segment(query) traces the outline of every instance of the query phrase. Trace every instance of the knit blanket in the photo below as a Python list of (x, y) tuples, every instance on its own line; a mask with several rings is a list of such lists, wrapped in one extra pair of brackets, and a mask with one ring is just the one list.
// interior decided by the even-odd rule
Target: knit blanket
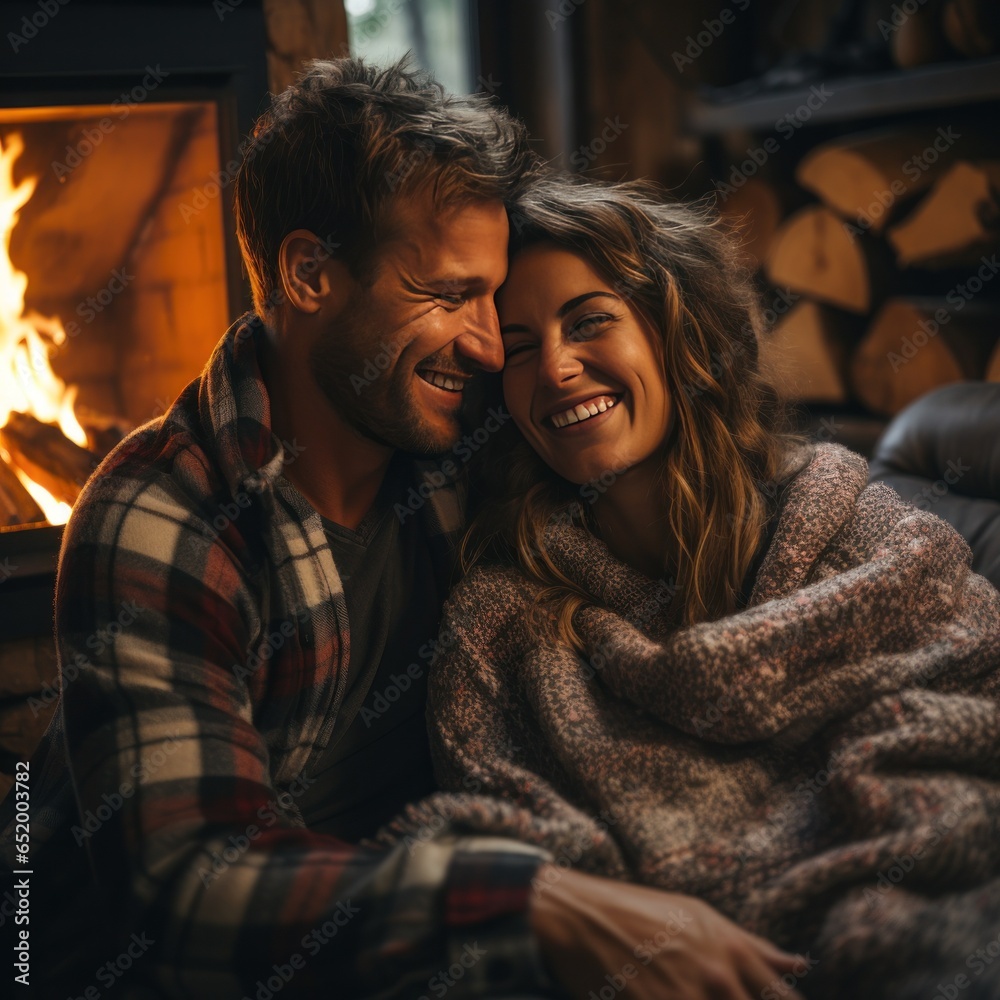
[[(380, 843), (427, 839), (446, 828), (510, 836), (550, 849), (556, 864), (698, 896), (752, 932), (810, 956), (797, 987), (809, 997), (923, 998), (1000, 996), (1000, 593), (970, 569), (970, 550), (959, 534), (935, 515), (909, 506), (884, 484), (867, 485), (865, 459), (838, 445), (818, 445), (786, 487), (775, 530), (744, 610), (687, 628), (676, 626), (676, 586), (644, 577), (614, 557), (600, 540), (576, 525), (554, 525), (545, 537), (554, 562), (602, 601), (576, 615), (588, 654), (583, 658), (550, 637), (537, 640), (525, 623), (536, 588), (514, 568), (478, 568), (461, 583), (447, 604), (439, 643), (444, 651), (430, 679), (431, 739), (442, 792), (411, 807), (378, 835)], [(774, 985), (777, 997), (791, 985), (788, 977)]]

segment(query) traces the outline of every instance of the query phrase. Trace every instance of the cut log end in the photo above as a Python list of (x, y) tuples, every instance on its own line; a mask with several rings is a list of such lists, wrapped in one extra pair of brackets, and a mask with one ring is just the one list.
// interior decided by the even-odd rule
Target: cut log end
[(942, 267), (974, 262), (986, 250), (1000, 242), (1000, 161), (962, 162), (955, 163), (906, 219), (889, 231), (888, 239), (896, 252), (900, 266)]
[(868, 313), (873, 301), (873, 285), (882, 286), (884, 275), (869, 246), (869, 242), (853, 234), (844, 222), (831, 211), (821, 206), (810, 206), (793, 215), (781, 228), (775, 236), (765, 269), (769, 281), (776, 286), (788, 288), (817, 300), (857, 313)]
[(992, 350), (1000, 333), (1000, 313), (981, 311), (974, 315), (955, 314), (942, 302), (929, 304), (924, 300), (893, 299), (885, 304), (857, 349), (851, 363), (851, 383), (859, 399), (874, 412), (893, 415), (927, 392), (947, 383), (984, 377)]
[(783, 212), (780, 198), (774, 186), (757, 178), (752, 178), (721, 202), (718, 207), (720, 215), (737, 236), (749, 265), (754, 268), (759, 267), (767, 257), (773, 237), (780, 223)]
[(764, 373), (782, 399), (830, 403), (844, 403), (849, 395), (847, 381), (849, 336), (833, 311), (813, 302), (798, 303), (761, 341), (761, 362)]

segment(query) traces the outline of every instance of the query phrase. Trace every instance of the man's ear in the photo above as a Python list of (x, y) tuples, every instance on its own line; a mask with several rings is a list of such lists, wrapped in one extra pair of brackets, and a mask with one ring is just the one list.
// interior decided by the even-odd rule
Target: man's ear
[(312, 315), (324, 307), (336, 313), (347, 301), (353, 278), (342, 260), (333, 257), (316, 235), (306, 229), (296, 229), (284, 237), (278, 253), (278, 270), (285, 298), (291, 306), (301, 312)]

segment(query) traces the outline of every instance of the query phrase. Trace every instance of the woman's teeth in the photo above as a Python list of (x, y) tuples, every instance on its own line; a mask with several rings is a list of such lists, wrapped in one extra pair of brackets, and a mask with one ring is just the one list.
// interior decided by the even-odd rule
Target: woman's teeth
[(577, 405), (564, 411), (552, 415), (551, 419), (556, 428), (561, 428), (576, 423), (584, 421), (609, 409), (615, 405), (617, 400), (611, 396), (598, 396)]

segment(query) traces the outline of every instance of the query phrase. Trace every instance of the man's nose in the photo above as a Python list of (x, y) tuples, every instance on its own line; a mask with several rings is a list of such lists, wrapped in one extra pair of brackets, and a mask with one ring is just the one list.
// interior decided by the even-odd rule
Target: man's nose
[(503, 368), (504, 354), (497, 312), (491, 295), (474, 304), (470, 302), (466, 320), (466, 328), (456, 339), (456, 346), (461, 354), (487, 372), (498, 372)]

